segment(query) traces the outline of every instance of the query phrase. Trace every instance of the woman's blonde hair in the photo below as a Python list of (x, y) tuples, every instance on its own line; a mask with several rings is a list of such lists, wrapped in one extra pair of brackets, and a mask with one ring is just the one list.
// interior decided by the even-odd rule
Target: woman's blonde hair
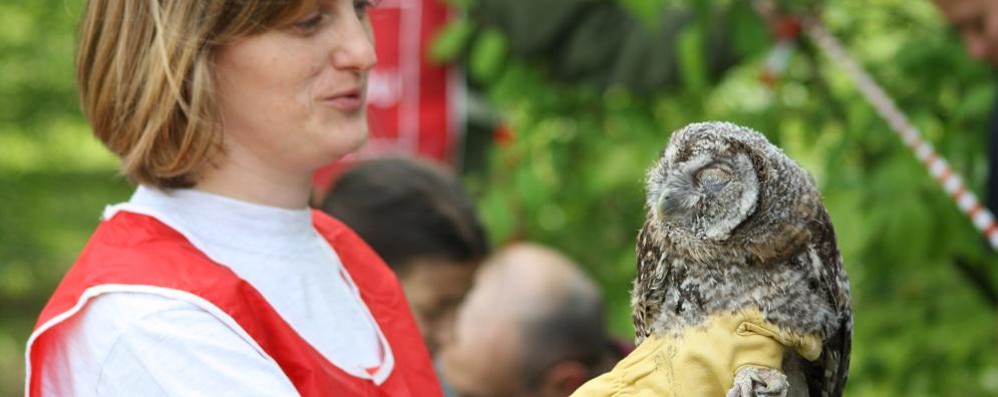
[(95, 134), (108, 148), (122, 159), (122, 171), (135, 182), (165, 188), (188, 187), (196, 183), (200, 172), (219, 150), (221, 141), (217, 111), (212, 93), (213, 81), (212, 54), (218, 45), (272, 28), (286, 26), (315, 4), (313, 0), (89, 0), (82, 19), (77, 57), (77, 79), (83, 110), (90, 121)]

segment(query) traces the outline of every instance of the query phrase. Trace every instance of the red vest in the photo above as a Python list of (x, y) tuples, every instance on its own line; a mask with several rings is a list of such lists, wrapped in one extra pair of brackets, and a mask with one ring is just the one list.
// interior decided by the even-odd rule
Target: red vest
[(442, 395), (426, 349), (395, 275), (365, 243), (343, 224), (318, 212), (313, 212), (313, 224), (335, 249), (388, 342), (394, 357), (394, 367), (389, 376), (381, 385), (349, 375), (329, 362), (289, 326), (257, 290), (226, 267), (212, 261), (176, 231), (149, 216), (121, 211), (110, 219), (101, 223), (77, 261), (68, 272), (43, 310), (28, 344), (27, 396), (41, 396), (41, 361), (52, 342), (52, 329), (79, 311), (94, 294), (93, 287), (111, 284), (160, 287), (187, 292), (204, 299), (231, 316), (281, 368), (302, 396), (367, 396), (418, 397)]

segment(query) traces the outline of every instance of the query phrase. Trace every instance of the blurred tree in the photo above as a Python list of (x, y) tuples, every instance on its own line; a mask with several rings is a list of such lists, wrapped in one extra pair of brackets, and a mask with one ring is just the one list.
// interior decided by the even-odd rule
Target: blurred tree
[(23, 396), (24, 364), (24, 346), (38, 314), (65, 270), (73, 261), (98, 221), (101, 210), (106, 204), (126, 200), (131, 189), (123, 180), (114, 176), (117, 162), (90, 134), (88, 125), (80, 113), (74, 85), (74, 35), (82, 2), (77, 0), (38, 0), (28, 1), (0, 2), (0, 156), (0, 396)]
[[(681, 67), (676, 57), (688, 40), (684, 36), (698, 15), (688, 8), (670, 7), (645, 16), (644, 21), (617, 3), (605, 1), (559, 1), (539, 2), (492, 0), (479, 0), (470, 13), (476, 24), (490, 30), (499, 29), (508, 41), (509, 52), (512, 56), (541, 60), (549, 76), (568, 82), (587, 81), (602, 89), (612, 86), (623, 86), (634, 92), (647, 94), (674, 87), (680, 82)], [(732, 11), (749, 11), (714, 8), (704, 16), (712, 27), (706, 33), (704, 72), (713, 80), (735, 63), (736, 57), (729, 31)], [(470, 69), (474, 76), (486, 79), (494, 76), (494, 69), (483, 60)]]

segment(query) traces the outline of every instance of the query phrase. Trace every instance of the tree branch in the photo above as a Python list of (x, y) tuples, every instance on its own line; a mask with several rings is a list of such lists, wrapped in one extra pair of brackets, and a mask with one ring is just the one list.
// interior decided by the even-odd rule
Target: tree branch
[(975, 288), (992, 308), (998, 308), (998, 290), (987, 272), (985, 267), (978, 264), (974, 264), (963, 258), (957, 257), (953, 263), (955, 266), (969, 283)]

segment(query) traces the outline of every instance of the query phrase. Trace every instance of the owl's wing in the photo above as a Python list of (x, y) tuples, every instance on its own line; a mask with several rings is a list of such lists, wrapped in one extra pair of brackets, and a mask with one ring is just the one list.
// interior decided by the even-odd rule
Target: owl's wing
[(837, 397), (842, 395), (847, 381), (851, 350), (853, 321), (849, 285), (830, 219), (826, 211), (822, 207), (811, 229), (816, 251), (820, 264), (813, 267), (813, 276), (817, 279), (820, 291), (824, 292), (836, 315), (836, 323), (830, 327), (831, 332), (825, 338), (822, 354), (812, 366), (807, 377), (811, 395)]
[(638, 344), (651, 334), (652, 326), (662, 309), (662, 305), (665, 293), (665, 278), (667, 274), (667, 265), (664, 251), (653, 236), (654, 232), (651, 218), (649, 217), (639, 233), (636, 246), (637, 256), (637, 273), (632, 292), (632, 318), (635, 328), (636, 340)]
[(838, 397), (843, 395), (848, 376), (852, 335), (852, 317), (850, 312), (847, 318), (840, 318), (840, 329), (825, 342), (823, 349), (822, 356), (819, 360), (823, 362), (824, 372), (814, 377), (808, 376), (809, 389), (822, 391), (822, 396)]

